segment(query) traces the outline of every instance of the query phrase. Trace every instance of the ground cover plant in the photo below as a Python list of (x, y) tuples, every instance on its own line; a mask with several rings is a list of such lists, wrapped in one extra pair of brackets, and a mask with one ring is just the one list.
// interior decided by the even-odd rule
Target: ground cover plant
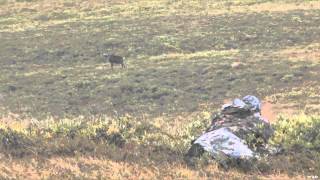
[[(299, 178), (319, 175), (319, 132), (319, 128), (320, 16), (320, 1), (280, 1), (258, 0), (216, 1), (130, 0), (86, 1), (0, 0), (0, 72), (1, 152), (0, 175), (6, 178), (108, 178), (118, 179), (127, 178), (187, 178), (192, 179), (199, 176), (204, 178)], [(251, 93), (274, 105), (270, 110), (287, 116), (272, 119), (277, 132), (272, 142), (284, 144), (287, 153), (275, 158), (267, 157), (252, 171), (246, 173), (236, 169), (225, 172), (209, 159), (204, 159), (195, 170), (184, 165), (183, 156), (193, 138), (197, 137), (208, 124), (211, 113), (217, 110), (228, 99), (242, 96)], [(112, 71), (102, 54), (112, 52), (125, 57), (127, 68), (115, 67)]]

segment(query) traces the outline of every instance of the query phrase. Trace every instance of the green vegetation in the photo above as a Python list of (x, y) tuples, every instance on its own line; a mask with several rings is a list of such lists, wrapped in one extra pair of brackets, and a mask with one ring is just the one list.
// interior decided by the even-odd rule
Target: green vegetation
[[(7, 111), (42, 119), (48, 116), (68, 117), (72, 116), (106, 114), (111, 116), (128, 114), (139, 117), (142, 113), (153, 115), (201, 111), (199, 104), (209, 103), (214, 108), (224, 100), (245, 94), (255, 94), (265, 99), (277, 93), (287, 94), (293, 88), (301, 88), (301, 83), (309, 83), (305, 86), (319, 86), (318, 75), (320, 68), (318, 57), (319, 42), (315, 41), (320, 36), (319, 23), (319, 9), (315, 8), (317, 3), (303, 3), (299, 5), (280, 3), (255, 4), (242, 6), (230, 5), (231, 11), (225, 10), (225, 1), (209, 4), (201, 4), (199, 0), (186, 3), (179, 1), (134, 1), (122, 4), (114, 2), (109, 5), (99, 2), (86, 3), (80, 1), (70, 2), (58, 1), (54, 3), (38, 1), (24, 4), (33, 11), (26, 11), (23, 4), (10, 3), (3, 5), (4, 12), (0, 19), (1, 42), (0, 47), (1, 68), (0, 87), (2, 97), (2, 105)], [(109, 52), (109, 50), (126, 57), (129, 68), (125, 71), (119, 70), (111, 71), (109, 64), (105, 64), (100, 52)], [(311, 103), (307, 97), (297, 103), (319, 104), (319, 97), (313, 98)], [(265, 7), (274, 8), (280, 6), (284, 8), (266, 11)], [(236, 68), (231, 67), (234, 62), (242, 63)], [(45, 21), (34, 17), (47, 17)], [(201, 11), (208, 14), (198, 14), (198, 7)], [(38, 4), (48, 8), (39, 9)], [(76, 4), (80, 6), (80, 10), (76, 8)], [(68, 13), (74, 15), (65, 17)]]
[(278, 144), (283, 144), (286, 148), (290, 149), (295, 148), (305, 148), (313, 150), (318, 151), (320, 147), (320, 136), (319, 138), (320, 133), (319, 129), (320, 123), (319, 116), (296, 116), (298, 117), (289, 118), (291, 119), (287, 118), (280, 117), (280, 119), (276, 122), (275, 126), (277, 130), (275, 136), (275, 142)]
[[(105, 117), (89, 119), (80, 118), (76, 119), (65, 119), (58, 121), (50, 119), (25, 123), (10, 119), (1, 122), (0, 135), (0, 150), (4, 155), (15, 158), (32, 157), (46, 157), (50, 158), (58, 156), (79, 157), (86, 157), (94, 154), (95, 157), (104, 157), (116, 162), (121, 161), (139, 164), (143, 166), (153, 166), (158, 167), (157, 163), (171, 165), (176, 163), (183, 164), (183, 157), (190, 145), (190, 141), (194, 139), (206, 128), (210, 121), (208, 112), (203, 112), (201, 116), (197, 116), (189, 117), (191, 121), (183, 126), (170, 127), (170, 123), (159, 123), (159, 119), (150, 122), (150, 119), (138, 119), (129, 116), (112, 119)], [(284, 154), (273, 157), (262, 157), (253, 169), (254, 170), (264, 174), (282, 171), (290, 173), (289, 175), (319, 175), (320, 164), (319, 143), (319, 116), (309, 117), (304, 115), (300, 115), (291, 119), (287, 118), (280, 118), (275, 125), (275, 135), (271, 142), (276, 145), (281, 144), (284, 148)], [(198, 170), (205, 168), (209, 162), (215, 166), (214, 161), (204, 157), (198, 163)], [(52, 175), (56, 173), (72, 177), (77, 174), (76, 172), (62, 173), (51, 171)], [(179, 177), (168, 172), (170, 177), (175, 178)], [(210, 172), (205, 172), (205, 176), (210, 176)], [(289, 164), (284, 166), (283, 161)], [(102, 167), (97, 169), (102, 172)], [(162, 173), (169, 170), (165, 169)]]
[[(127, 178), (175, 178), (191, 179), (195, 177), (240, 178), (270, 177), (278, 179), (292, 175), (296, 177), (319, 174), (319, 140), (320, 42), (320, 2), (305, 0), (235, 0), (204, 1), (200, 0), (112, 0), (76, 1), (62, 0), (53, 1), (35, 0), (0, 0), (0, 112), (1, 116), (0, 131), (0, 159), (0, 175), (6, 178), (83, 178), (96, 177), (116, 179)], [(225, 172), (218, 169), (215, 163), (203, 164), (196, 169), (190, 169), (185, 166), (182, 155), (189, 146), (190, 141), (199, 135), (208, 125), (211, 113), (228, 99), (253, 94), (265, 101), (281, 105), (277, 112), (282, 113), (291, 112), (274, 123), (277, 132), (272, 142), (284, 144), (287, 153), (276, 158), (266, 157), (252, 174), (245, 174), (236, 170)], [(128, 69), (123, 70), (116, 67), (113, 72), (100, 54), (105, 52), (112, 52), (126, 57)], [(300, 113), (306, 114), (296, 117), (290, 115)], [(116, 144), (115, 138), (125, 143)]]

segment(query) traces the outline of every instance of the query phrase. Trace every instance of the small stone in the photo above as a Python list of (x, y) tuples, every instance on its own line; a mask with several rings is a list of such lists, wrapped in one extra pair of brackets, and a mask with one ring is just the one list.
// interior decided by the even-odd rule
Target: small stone
[(243, 64), (240, 62), (233, 62), (231, 65), (232, 68), (238, 68)]

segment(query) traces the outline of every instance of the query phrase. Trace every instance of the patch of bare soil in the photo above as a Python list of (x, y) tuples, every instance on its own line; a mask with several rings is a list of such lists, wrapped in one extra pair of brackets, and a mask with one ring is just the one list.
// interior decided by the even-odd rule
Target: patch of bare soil
[[(262, 101), (261, 113), (262, 117), (266, 118), (271, 123), (276, 121), (278, 116), (281, 115), (293, 115), (299, 113), (298, 107), (293, 104), (286, 104), (276, 103), (274, 104), (270, 102), (266, 101)], [(233, 101), (229, 99), (225, 99), (223, 102), (224, 104), (232, 102)]]
[(278, 116), (281, 115), (288, 115), (290, 116), (299, 113), (298, 108), (293, 104), (281, 104), (279, 103), (273, 104), (269, 102), (263, 102), (262, 104), (262, 108), (261, 113), (263, 117), (267, 119), (271, 122), (275, 122)]

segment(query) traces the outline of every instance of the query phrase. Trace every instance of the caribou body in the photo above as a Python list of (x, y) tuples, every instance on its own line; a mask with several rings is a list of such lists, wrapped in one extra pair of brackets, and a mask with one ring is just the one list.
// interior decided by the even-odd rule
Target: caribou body
[(103, 55), (107, 60), (107, 62), (108, 60), (111, 66), (111, 69), (113, 69), (113, 65), (116, 64), (122, 65), (121, 66), (122, 68), (126, 68), (126, 64), (125, 66), (124, 61), (125, 58), (124, 57), (112, 54), (103, 54)]

